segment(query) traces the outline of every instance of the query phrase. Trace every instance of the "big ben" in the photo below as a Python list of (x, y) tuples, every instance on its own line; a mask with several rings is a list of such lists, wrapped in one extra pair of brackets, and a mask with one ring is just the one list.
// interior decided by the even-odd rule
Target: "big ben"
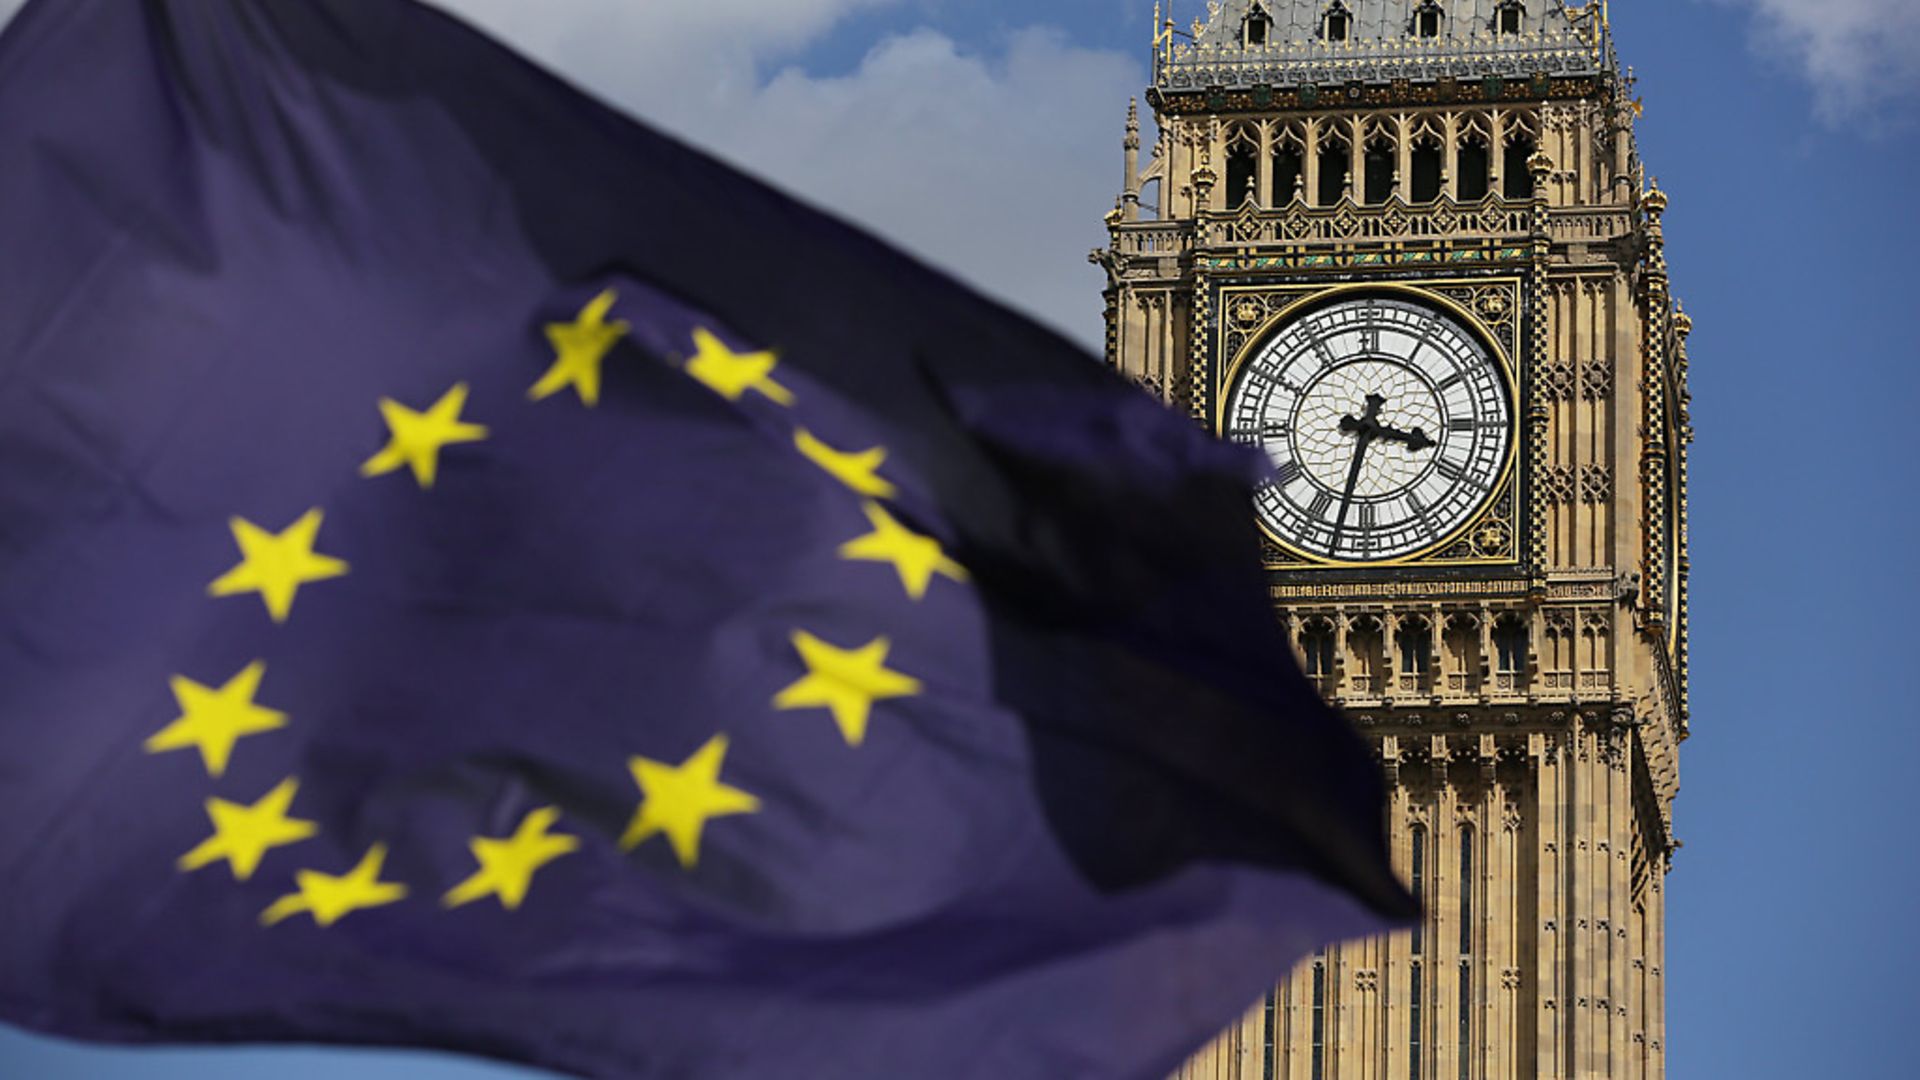
[(1661, 228), (1668, 201), (1644, 171), (1633, 133), (1640, 107), (1614, 53), (1606, 5), (1536, 0), (1218, 0), (1186, 27), (1155, 14), (1151, 146), (1128, 115), (1125, 180), (1105, 250), (1108, 361), (1222, 436), (1262, 450), (1273, 466), (1255, 497), (1272, 597), (1308, 673), (1375, 747), (1390, 785), (1388, 825), (1396, 866), (1427, 912), (1412, 931), (1330, 946), (1298, 968), (1178, 1075), (1184, 1080), (1494, 1080), (1664, 1077), (1664, 883), (1677, 845), (1672, 828), (1679, 744), (1687, 737), (1687, 319), (1671, 296)]

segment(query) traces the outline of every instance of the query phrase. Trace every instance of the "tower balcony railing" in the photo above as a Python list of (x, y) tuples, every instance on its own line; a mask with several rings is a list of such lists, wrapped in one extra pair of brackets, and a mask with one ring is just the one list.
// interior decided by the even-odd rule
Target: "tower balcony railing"
[[(1289, 244), (1419, 240), (1494, 240), (1518, 243), (1532, 234), (1532, 203), (1491, 196), (1476, 203), (1460, 203), (1446, 197), (1425, 204), (1407, 204), (1396, 195), (1384, 203), (1360, 205), (1345, 197), (1332, 207), (1310, 207), (1299, 201), (1275, 210), (1250, 204), (1232, 212), (1209, 212), (1199, 221), (1148, 221), (1115, 223), (1111, 226), (1112, 250), (1123, 258), (1180, 258), (1198, 249), (1280, 247)], [(1555, 244), (1603, 244), (1631, 234), (1636, 222), (1630, 209), (1611, 207), (1572, 207), (1551, 209), (1548, 216), (1548, 235)]]
[(1190, 223), (1147, 221), (1112, 225), (1112, 248), (1120, 255), (1130, 257), (1179, 257), (1191, 253), (1193, 246), (1193, 228)]
[(1309, 207), (1297, 199), (1288, 206), (1268, 210), (1249, 203), (1236, 211), (1208, 213), (1196, 226), (1196, 243), (1202, 248), (1279, 246), (1297, 243), (1439, 239), (1502, 239), (1518, 241), (1531, 234), (1532, 202), (1508, 200), (1492, 194), (1476, 202), (1460, 202), (1444, 196), (1428, 203), (1410, 204), (1395, 195), (1380, 203), (1358, 204), (1349, 196), (1328, 207)]
[(1632, 211), (1622, 207), (1570, 207), (1551, 210), (1549, 216), (1549, 235), (1554, 243), (1604, 243), (1626, 236), (1634, 231), (1636, 219)]

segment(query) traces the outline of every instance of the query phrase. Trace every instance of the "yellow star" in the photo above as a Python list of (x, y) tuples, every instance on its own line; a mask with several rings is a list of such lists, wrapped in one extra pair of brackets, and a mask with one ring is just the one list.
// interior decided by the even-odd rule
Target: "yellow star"
[(839, 553), (842, 558), (854, 561), (889, 562), (893, 565), (910, 597), (915, 600), (923, 598), (935, 573), (963, 583), (969, 578), (965, 569), (946, 555), (937, 540), (911, 531), (902, 525), (877, 503), (867, 502), (863, 507), (874, 531), (840, 546)]
[(210, 776), (222, 777), (238, 739), (285, 727), (288, 719), (284, 713), (257, 705), (253, 701), (264, 674), (264, 664), (256, 660), (216, 690), (179, 675), (170, 680), (171, 689), (182, 715), (146, 740), (143, 748), (154, 754), (190, 747), (197, 748)]
[(179, 859), (177, 866), (183, 872), (190, 872), (224, 859), (228, 861), (235, 879), (243, 882), (253, 875), (268, 850), (300, 842), (317, 834), (318, 826), (313, 822), (286, 816), (298, 789), (298, 780), (289, 777), (251, 807), (216, 798), (206, 799), (205, 806), (215, 833)]
[(468, 398), (469, 386), (463, 382), (454, 386), (425, 412), (416, 412), (389, 398), (382, 398), (378, 404), (392, 437), (386, 447), (362, 465), (361, 476), (370, 478), (385, 475), (408, 465), (423, 489), (432, 487), (435, 480), (439, 452), (448, 445), (482, 440), (489, 434), (486, 426), (461, 421), (460, 414)]
[(686, 372), (730, 401), (737, 401), (750, 389), (781, 405), (791, 405), (795, 399), (789, 390), (770, 377), (777, 364), (777, 357), (773, 352), (735, 353), (718, 338), (704, 329), (695, 329), (696, 355), (687, 363)]
[(329, 927), (354, 911), (374, 908), (398, 902), (408, 894), (405, 885), (378, 880), (388, 851), (384, 844), (375, 844), (355, 867), (344, 876), (334, 876), (310, 870), (299, 870), (295, 876), (297, 891), (279, 899), (262, 913), (261, 924), (271, 926), (300, 913), (309, 913), (320, 927)]
[(776, 709), (789, 710), (819, 707), (829, 708), (847, 744), (858, 747), (864, 740), (873, 703), (881, 700), (915, 696), (923, 690), (921, 681), (884, 667), (891, 642), (884, 635), (857, 649), (842, 650), (804, 631), (794, 631), (791, 640), (810, 673), (779, 693), (772, 702)]
[(598, 404), (600, 393), (603, 360), (613, 345), (628, 333), (631, 324), (623, 320), (607, 323), (605, 319), (616, 299), (616, 293), (609, 288), (588, 302), (573, 322), (548, 324), (545, 333), (556, 354), (555, 363), (529, 391), (530, 400), (543, 400), (570, 386), (575, 388), (584, 404), (590, 407)]
[(890, 498), (897, 494), (895, 486), (876, 473), (888, 455), (883, 448), (873, 448), (862, 452), (844, 453), (831, 448), (804, 429), (796, 429), (795, 445), (803, 455), (855, 492), (875, 498)]
[(726, 735), (716, 735), (678, 767), (635, 756), (629, 760), (630, 770), (644, 797), (620, 845), (629, 852), (654, 835), (665, 834), (684, 868), (697, 865), (703, 828), (711, 818), (758, 812), (761, 803), (756, 796), (722, 783), (718, 779), (729, 744)]
[(270, 533), (242, 518), (232, 518), (230, 528), (243, 556), (241, 563), (209, 585), (208, 594), (219, 598), (250, 592), (258, 592), (275, 623), (285, 623), (300, 585), (346, 575), (349, 564), (339, 559), (314, 553), (313, 547), (323, 520), (323, 511), (315, 507), (279, 534)]
[(456, 908), (490, 896), (498, 896), (504, 908), (516, 911), (523, 902), (535, 873), (546, 864), (579, 849), (580, 841), (572, 836), (551, 834), (547, 832), (561, 815), (557, 808), (547, 807), (529, 813), (512, 836), (506, 839), (472, 838), (469, 847), (480, 866), (479, 870), (447, 893), (442, 902), (445, 908)]

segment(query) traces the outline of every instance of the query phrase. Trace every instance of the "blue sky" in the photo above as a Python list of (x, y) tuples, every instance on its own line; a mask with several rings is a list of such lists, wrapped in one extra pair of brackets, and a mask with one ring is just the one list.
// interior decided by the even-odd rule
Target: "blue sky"
[[(1676, 829), (1686, 844), (1669, 883), (1670, 1074), (1679, 1078), (1911, 1077), (1911, 1055), (1893, 1050), (1919, 1003), (1920, 933), (1911, 914), (1920, 863), (1900, 798), (1920, 750), (1920, 709), (1912, 692), (1920, 538), (1914, 406), (1920, 399), (1915, 178), (1920, 172), (1920, 19), (1911, 0), (1617, 0), (1613, 22), (1649, 108), (1639, 130), (1646, 160), (1674, 201), (1667, 219), (1676, 290), (1694, 319), (1694, 739), (1685, 747)], [(1151, 0), (715, 0), (678, 8), (626, 0), (450, 0), (602, 92), (874, 227), (1088, 342), (1097, 341), (1100, 277), (1084, 260), (1119, 183), (1119, 130), (1127, 96), (1142, 87)], [(299, 1050), (145, 1051), (84, 1049), (0, 1028), (0, 1076), (227, 1080), (242, 1077), (468, 1080), (533, 1074), (424, 1055)]]

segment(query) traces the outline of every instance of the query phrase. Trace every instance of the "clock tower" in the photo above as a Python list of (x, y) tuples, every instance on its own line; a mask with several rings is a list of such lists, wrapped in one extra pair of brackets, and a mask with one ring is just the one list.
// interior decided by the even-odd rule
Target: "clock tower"
[(1495, 1080), (1664, 1077), (1664, 881), (1671, 865), (1678, 748), (1687, 735), (1687, 319), (1671, 298), (1661, 222), (1668, 200), (1644, 174), (1633, 131), (1640, 108), (1614, 54), (1604, 0), (1216, 0), (1187, 27), (1156, 14), (1150, 147), (1129, 108), (1123, 186), (1104, 250), (1108, 361), (1212, 430), (1265, 452), (1274, 470), (1255, 498), (1273, 599), (1308, 673), (1374, 745), (1390, 784), (1389, 826), (1397, 868), (1428, 910), (1415, 930), (1330, 947), (1302, 965), (1178, 1074), (1184, 1080)]

